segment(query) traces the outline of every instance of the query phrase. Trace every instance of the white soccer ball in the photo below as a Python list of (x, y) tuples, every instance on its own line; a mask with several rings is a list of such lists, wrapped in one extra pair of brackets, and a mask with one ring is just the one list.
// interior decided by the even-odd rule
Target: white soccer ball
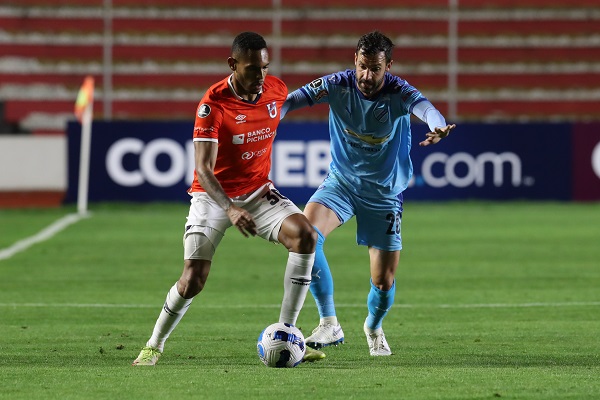
[(267, 367), (284, 368), (289, 368), (297, 366), (303, 359), (305, 352), (305, 340), (301, 331), (293, 325), (282, 323), (274, 323), (265, 328), (258, 337), (257, 348), (259, 358)]

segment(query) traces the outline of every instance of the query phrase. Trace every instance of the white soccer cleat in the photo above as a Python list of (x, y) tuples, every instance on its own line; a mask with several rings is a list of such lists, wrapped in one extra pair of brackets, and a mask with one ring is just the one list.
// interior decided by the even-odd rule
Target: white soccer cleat
[(334, 325), (325, 323), (321, 323), (313, 330), (311, 335), (305, 339), (306, 345), (315, 349), (319, 349), (328, 346), (341, 344), (344, 343), (344, 334), (340, 324)]
[(385, 338), (382, 328), (377, 329), (373, 330), (367, 327), (365, 322), (364, 330), (369, 348), (370, 354), (372, 356), (389, 356), (393, 354)]

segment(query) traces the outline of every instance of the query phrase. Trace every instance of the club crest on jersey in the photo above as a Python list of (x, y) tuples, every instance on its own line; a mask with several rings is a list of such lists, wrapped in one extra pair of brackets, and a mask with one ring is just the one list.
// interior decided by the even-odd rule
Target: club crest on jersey
[(276, 102), (272, 102), (272, 103), (266, 105), (269, 112), (270, 119), (271, 118), (276, 118), (277, 114), (277, 109)]
[(244, 140), (245, 134), (240, 134), (238, 135), (233, 135), (232, 143), (235, 144), (244, 144)]
[(389, 120), (389, 112), (388, 107), (386, 103), (381, 104), (380, 102), (373, 110), (373, 115), (378, 122), (383, 123)]
[(206, 118), (209, 114), (210, 116), (211, 108), (208, 104), (201, 104), (198, 109), (198, 114), (197, 112), (198, 117), (202, 118)]

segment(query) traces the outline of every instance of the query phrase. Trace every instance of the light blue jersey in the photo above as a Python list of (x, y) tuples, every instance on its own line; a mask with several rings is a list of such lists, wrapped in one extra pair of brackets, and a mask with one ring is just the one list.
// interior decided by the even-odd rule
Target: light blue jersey
[(368, 99), (357, 89), (355, 71), (350, 69), (319, 78), (299, 89), (307, 98), (309, 104), (328, 103), (330, 108), (329, 123), (332, 161), (330, 165), (330, 171), (357, 195), (367, 197), (379, 197), (396, 196), (406, 189), (412, 176), (413, 168), (409, 153), (411, 148), (410, 114), (416, 104), (427, 100), (419, 91), (402, 79), (386, 72), (383, 87), (374, 98)]

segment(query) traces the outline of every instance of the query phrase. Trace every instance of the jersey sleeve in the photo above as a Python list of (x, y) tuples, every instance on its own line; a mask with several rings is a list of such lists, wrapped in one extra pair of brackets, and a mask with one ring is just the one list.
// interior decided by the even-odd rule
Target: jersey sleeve
[(212, 100), (210, 95), (206, 94), (200, 102), (196, 111), (196, 115), (195, 120), (193, 136), (193, 141), (218, 141), (218, 134), (223, 118), (223, 111), (216, 101)]
[(328, 75), (316, 79), (309, 83), (303, 86), (299, 89), (306, 98), (309, 106), (313, 106), (314, 104), (325, 103), (329, 102), (329, 87), (328, 83), (335, 75)]
[(427, 123), (430, 130), (432, 133), (437, 127), (442, 128), (447, 125), (445, 119), (441, 113), (427, 100), (417, 103), (413, 108), (413, 114), (424, 122)]
[(412, 113), (414, 106), (423, 101), (428, 101), (426, 97), (424, 97), (420, 91), (408, 83), (409, 82), (404, 81), (400, 88), (400, 97), (406, 109), (409, 113)]

